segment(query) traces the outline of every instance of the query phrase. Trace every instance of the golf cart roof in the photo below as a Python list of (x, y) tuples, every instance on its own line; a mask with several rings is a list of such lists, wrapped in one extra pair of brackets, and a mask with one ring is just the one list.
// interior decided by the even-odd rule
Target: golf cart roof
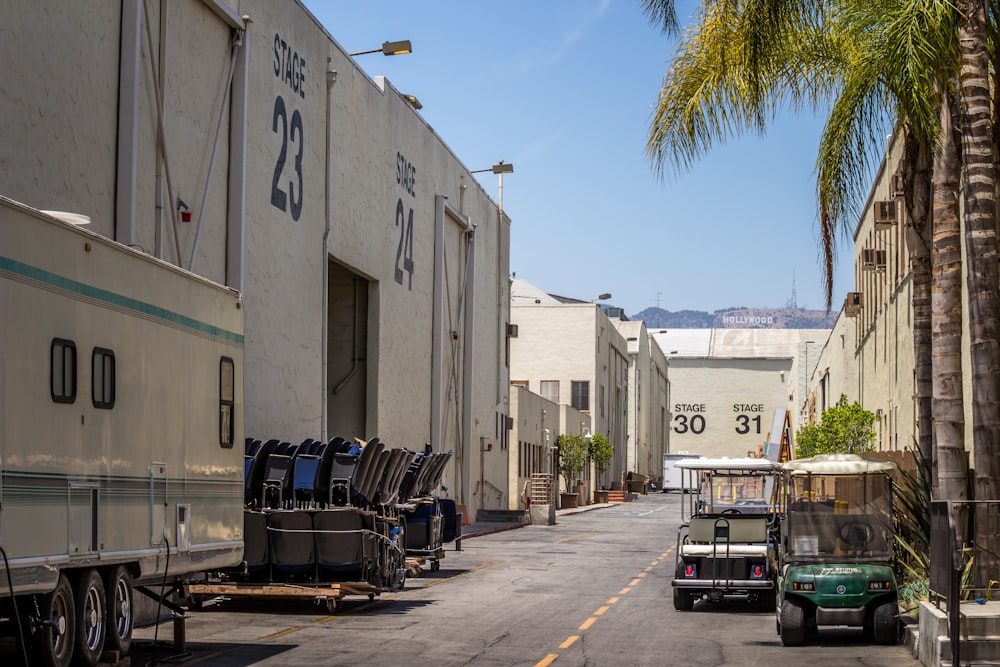
[(739, 458), (722, 457), (720, 458), (699, 458), (685, 459), (675, 462), (675, 467), (691, 470), (740, 471), (775, 471), (780, 469), (781, 465), (768, 459), (747, 457)]
[(889, 472), (896, 469), (896, 464), (892, 462), (867, 458), (853, 454), (822, 454), (807, 458), (787, 461), (782, 466), (784, 470), (793, 474), (858, 474), (882, 472)]

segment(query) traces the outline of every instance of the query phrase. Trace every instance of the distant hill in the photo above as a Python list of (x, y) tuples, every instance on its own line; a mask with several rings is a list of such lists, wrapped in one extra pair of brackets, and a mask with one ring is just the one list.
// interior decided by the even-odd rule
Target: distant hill
[(757, 308), (735, 307), (710, 312), (687, 310), (673, 312), (652, 306), (628, 318), (633, 321), (642, 320), (648, 329), (675, 328), (741, 328), (764, 329), (832, 329), (839, 313), (797, 308)]

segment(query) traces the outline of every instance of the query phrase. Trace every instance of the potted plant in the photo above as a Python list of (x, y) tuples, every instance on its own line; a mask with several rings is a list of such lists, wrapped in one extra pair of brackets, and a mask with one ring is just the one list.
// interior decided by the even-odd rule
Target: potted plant
[(560, 506), (564, 508), (578, 506), (580, 499), (578, 493), (568, 491), (574, 488), (575, 480), (579, 478), (587, 462), (589, 455), (589, 448), (587, 442), (582, 435), (560, 434), (556, 440), (559, 458), (558, 471), (563, 477), (567, 491), (560, 494)]
[(594, 464), (598, 474), (606, 472), (608, 470), (614, 452), (613, 447), (606, 436), (598, 433), (593, 435), (588, 441), (588, 454), (589, 458)]

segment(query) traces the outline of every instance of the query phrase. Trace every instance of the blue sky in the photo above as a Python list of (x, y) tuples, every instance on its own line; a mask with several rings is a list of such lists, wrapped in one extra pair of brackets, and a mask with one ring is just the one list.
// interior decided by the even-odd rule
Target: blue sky
[[(503, 205), (511, 220), (511, 271), (548, 292), (589, 300), (606, 291), (630, 315), (657, 304), (666, 310), (782, 307), (792, 298), (793, 274), (798, 307), (820, 309), (825, 306), (817, 237), (814, 164), (822, 118), (787, 115), (778, 119), (764, 138), (750, 137), (718, 146), (686, 172), (658, 179), (645, 155), (645, 141), (660, 85), (676, 43), (649, 23), (636, 0), (507, 0), (503, 2), (464, 0), (303, 0), (305, 4), (346, 51), (377, 49), (383, 41), (412, 40), (413, 54), (391, 57), (374, 54), (356, 57), (359, 65), (372, 76), (383, 75), (401, 92), (415, 95), (425, 107), (419, 113), (470, 170), (488, 168), (499, 160), (514, 164), (515, 173), (504, 176)], [(834, 311), (853, 288), (852, 240), (841, 235), (834, 291)], [(497, 176), (477, 174), (487, 191), (497, 198)], [(681, 0), (677, 10), (686, 24), (695, 3)]]

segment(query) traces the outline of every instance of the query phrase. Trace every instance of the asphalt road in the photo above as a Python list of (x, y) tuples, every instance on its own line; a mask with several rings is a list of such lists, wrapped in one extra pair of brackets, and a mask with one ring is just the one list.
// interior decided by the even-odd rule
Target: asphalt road
[(155, 647), (157, 661), (237, 667), (248, 665), (405, 665), (414, 667), (452, 665), (502, 666), (521, 665), (719, 665), (902, 666), (919, 664), (903, 646), (880, 646), (865, 640), (856, 629), (823, 629), (815, 642), (805, 647), (783, 647), (775, 631), (775, 615), (756, 611), (741, 601), (701, 602), (690, 612), (675, 612), (670, 597), (677, 525), (680, 520), (680, 495), (652, 494), (628, 503), (560, 517), (555, 526), (533, 526), (466, 539), (460, 552), (448, 550), (439, 571), (408, 579), (405, 590), (369, 601), (367, 597), (345, 598), (341, 609), (333, 614), (311, 602), (229, 599), (189, 614), (186, 624), (186, 654), (174, 655), (171, 624), (161, 625), (157, 643), (153, 645), (154, 628), (137, 629), (131, 665), (148, 665)]

